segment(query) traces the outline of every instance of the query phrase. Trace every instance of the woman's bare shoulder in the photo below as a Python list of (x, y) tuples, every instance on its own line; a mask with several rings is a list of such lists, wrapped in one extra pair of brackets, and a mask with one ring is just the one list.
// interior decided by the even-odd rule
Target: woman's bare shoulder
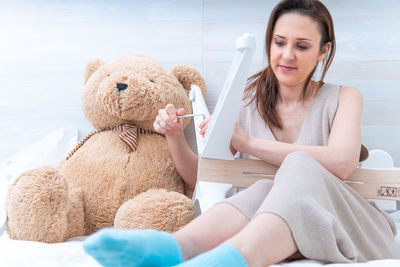
[(363, 102), (362, 97), (362, 95), (358, 88), (351, 86), (341, 86), (340, 91), (339, 102), (342, 101), (349, 101), (353, 102), (356, 101), (361, 103)]
[(341, 86), (340, 94), (344, 94), (349, 95), (360, 96), (361, 98), (361, 93), (359, 89), (355, 87), (351, 86)]

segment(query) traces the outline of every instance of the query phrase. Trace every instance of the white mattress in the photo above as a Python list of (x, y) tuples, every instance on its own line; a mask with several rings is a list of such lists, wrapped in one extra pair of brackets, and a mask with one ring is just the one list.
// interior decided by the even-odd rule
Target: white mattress
[[(27, 241), (10, 240), (5, 231), (0, 237), (0, 266), (5, 267), (15, 267), (28, 266), (32, 267), (61, 266), (83, 266), (87, 267), (100, 266), (96, 261), (85, 253), (82, 247), (82, 241), (86, 237), (79, 237), (68, 240), (62, 243), (50, 244)], [(27, 147), (4, 162), (0, 163), (0, 227), (5, 219), (3, 204), (7, 186), (13, 178), (18, 175), (21, 171), (41, 165), (46, 164), (56, 166), (59, 158), (60, 160), (76, 143), (78, 138), (76, 129), (57, 129), (41, 140)], [(329, 264), (330, 267), (335, 267), (339, 266), (346, 267), (354, 266), (365, 267), (400, 267), (400, 260), (380, 260), (365, 263), (351, 264)], [(308, 267), (325, 265), (319, 262), (307, 260), (302, 260), (288, 263), (283, 263), (272, 266)], [(392, 214), (397, 223), (397, 227), (400, 232), (400, 210)], [(396, 240), (399, 253), (400, 255), (400, 233)]]

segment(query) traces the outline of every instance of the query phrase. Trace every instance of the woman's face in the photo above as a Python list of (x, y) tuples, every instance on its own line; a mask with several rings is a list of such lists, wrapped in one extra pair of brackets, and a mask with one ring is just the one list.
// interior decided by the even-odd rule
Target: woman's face
[(318, 27), (318, 23), (308, 16), (295, 13), (287, 13), (280, 16), (276, 22), (273, 32), (270, 55), (270, 64), (277, 78), (280, 85), (291, 86), (303, 85), (305, 81), (319, 60), (323, 60), (328, 54), (330, 47), (330, 43), (324, 46), (321, 51), (320, 47), (321, 35)]

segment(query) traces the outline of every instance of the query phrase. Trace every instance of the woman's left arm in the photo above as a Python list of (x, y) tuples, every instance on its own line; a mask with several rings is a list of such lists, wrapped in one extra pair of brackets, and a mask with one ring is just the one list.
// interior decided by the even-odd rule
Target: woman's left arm
[(361, 132), (360, 128), (363, 102), (362, 97), (358, 89), (353, 87), (342, 87), (340, 91), (339, 100), (337, 111), (334, 119), (327, 146), (312, 146), (292, 144), (287, 143), (256, 138), (250, 135), (237, 123), (232, 137), (231, 146), (238, 151), (252, 155), (268, 163), (278, 166), (280, 166), (287, 155), (296, 151), (304, 151), (308, 153), (329, 171), (336, 176), (343, 180), (350, 176), (353, 171), (357, 168), (361, 146)]

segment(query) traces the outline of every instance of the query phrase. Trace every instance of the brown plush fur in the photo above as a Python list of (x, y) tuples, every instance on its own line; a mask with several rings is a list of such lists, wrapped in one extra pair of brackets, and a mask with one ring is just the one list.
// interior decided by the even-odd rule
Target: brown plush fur
[[(139, 228), (144, 229), (148, 228), (161, 229), (165, 228), (168, 229), (174, 229), (178, 230), (178, 228), (183, 226), (193, 218), (192, 203), (188, 202), (180, 193), (174, 192), (169, 192), (165, 190), (156, 190), (152, 189), (138, 195), (138, 196), (124, 203), (120, 208), (115, 219), (115, 227), (123, 229)], [(145, 219), (151, 216), (156, 219), (151, 221)], [(172, 199), (175, 205), (170, 205)], [(132, 220), (126, 220), (123, 218), (132, 218)], [(158, 212), (158, 214), (154, 214), (154, 212)]]
[[(138, 228), (151, 228), (173, 232), (179, 229), (193, 219), (194, 209), (191, 200), (184, 195), (184, 184), (174, 166), (165, 137), (157, 135), (139, 134), (137, 151), (132, 152), (126, 144), (119, 139), (120, 131), (104, 131), (90, 137), (68, 160), (63, 160), (56, 169), (47, 166), (22, 173), (10, 187), (6, 198), (7, 230), (11, 238), (47, 242), (60, 242), (70, 237), (89, 234), (103, 227)], [(102, 129), (110, 128), (126, 122), (135, 124), (143, 129), (153, 130), (152, 124), (159, 110), (168, 103), (172, 103), (177, 107), (184, 107), (187, 113), (192, 112), (188, 96), (189, 85), (194, 84), (200, 86), (205, 94), (205, 83), (195, 68), (183, 65), (175, 67), (171, 73), (154, 60), (146, 56), (135, 55), (125, 57), (114, 62), (104, 63), (99, 60), (90, 61), (85, 72), (85, 83), (82, 100), (84, 112), (95, 128)], [(124, 83), (128, 85), (127, 89), (121, 92), (116, 89), (116, 83)], [(190, 122), (186, 119), (184, 125)]]

